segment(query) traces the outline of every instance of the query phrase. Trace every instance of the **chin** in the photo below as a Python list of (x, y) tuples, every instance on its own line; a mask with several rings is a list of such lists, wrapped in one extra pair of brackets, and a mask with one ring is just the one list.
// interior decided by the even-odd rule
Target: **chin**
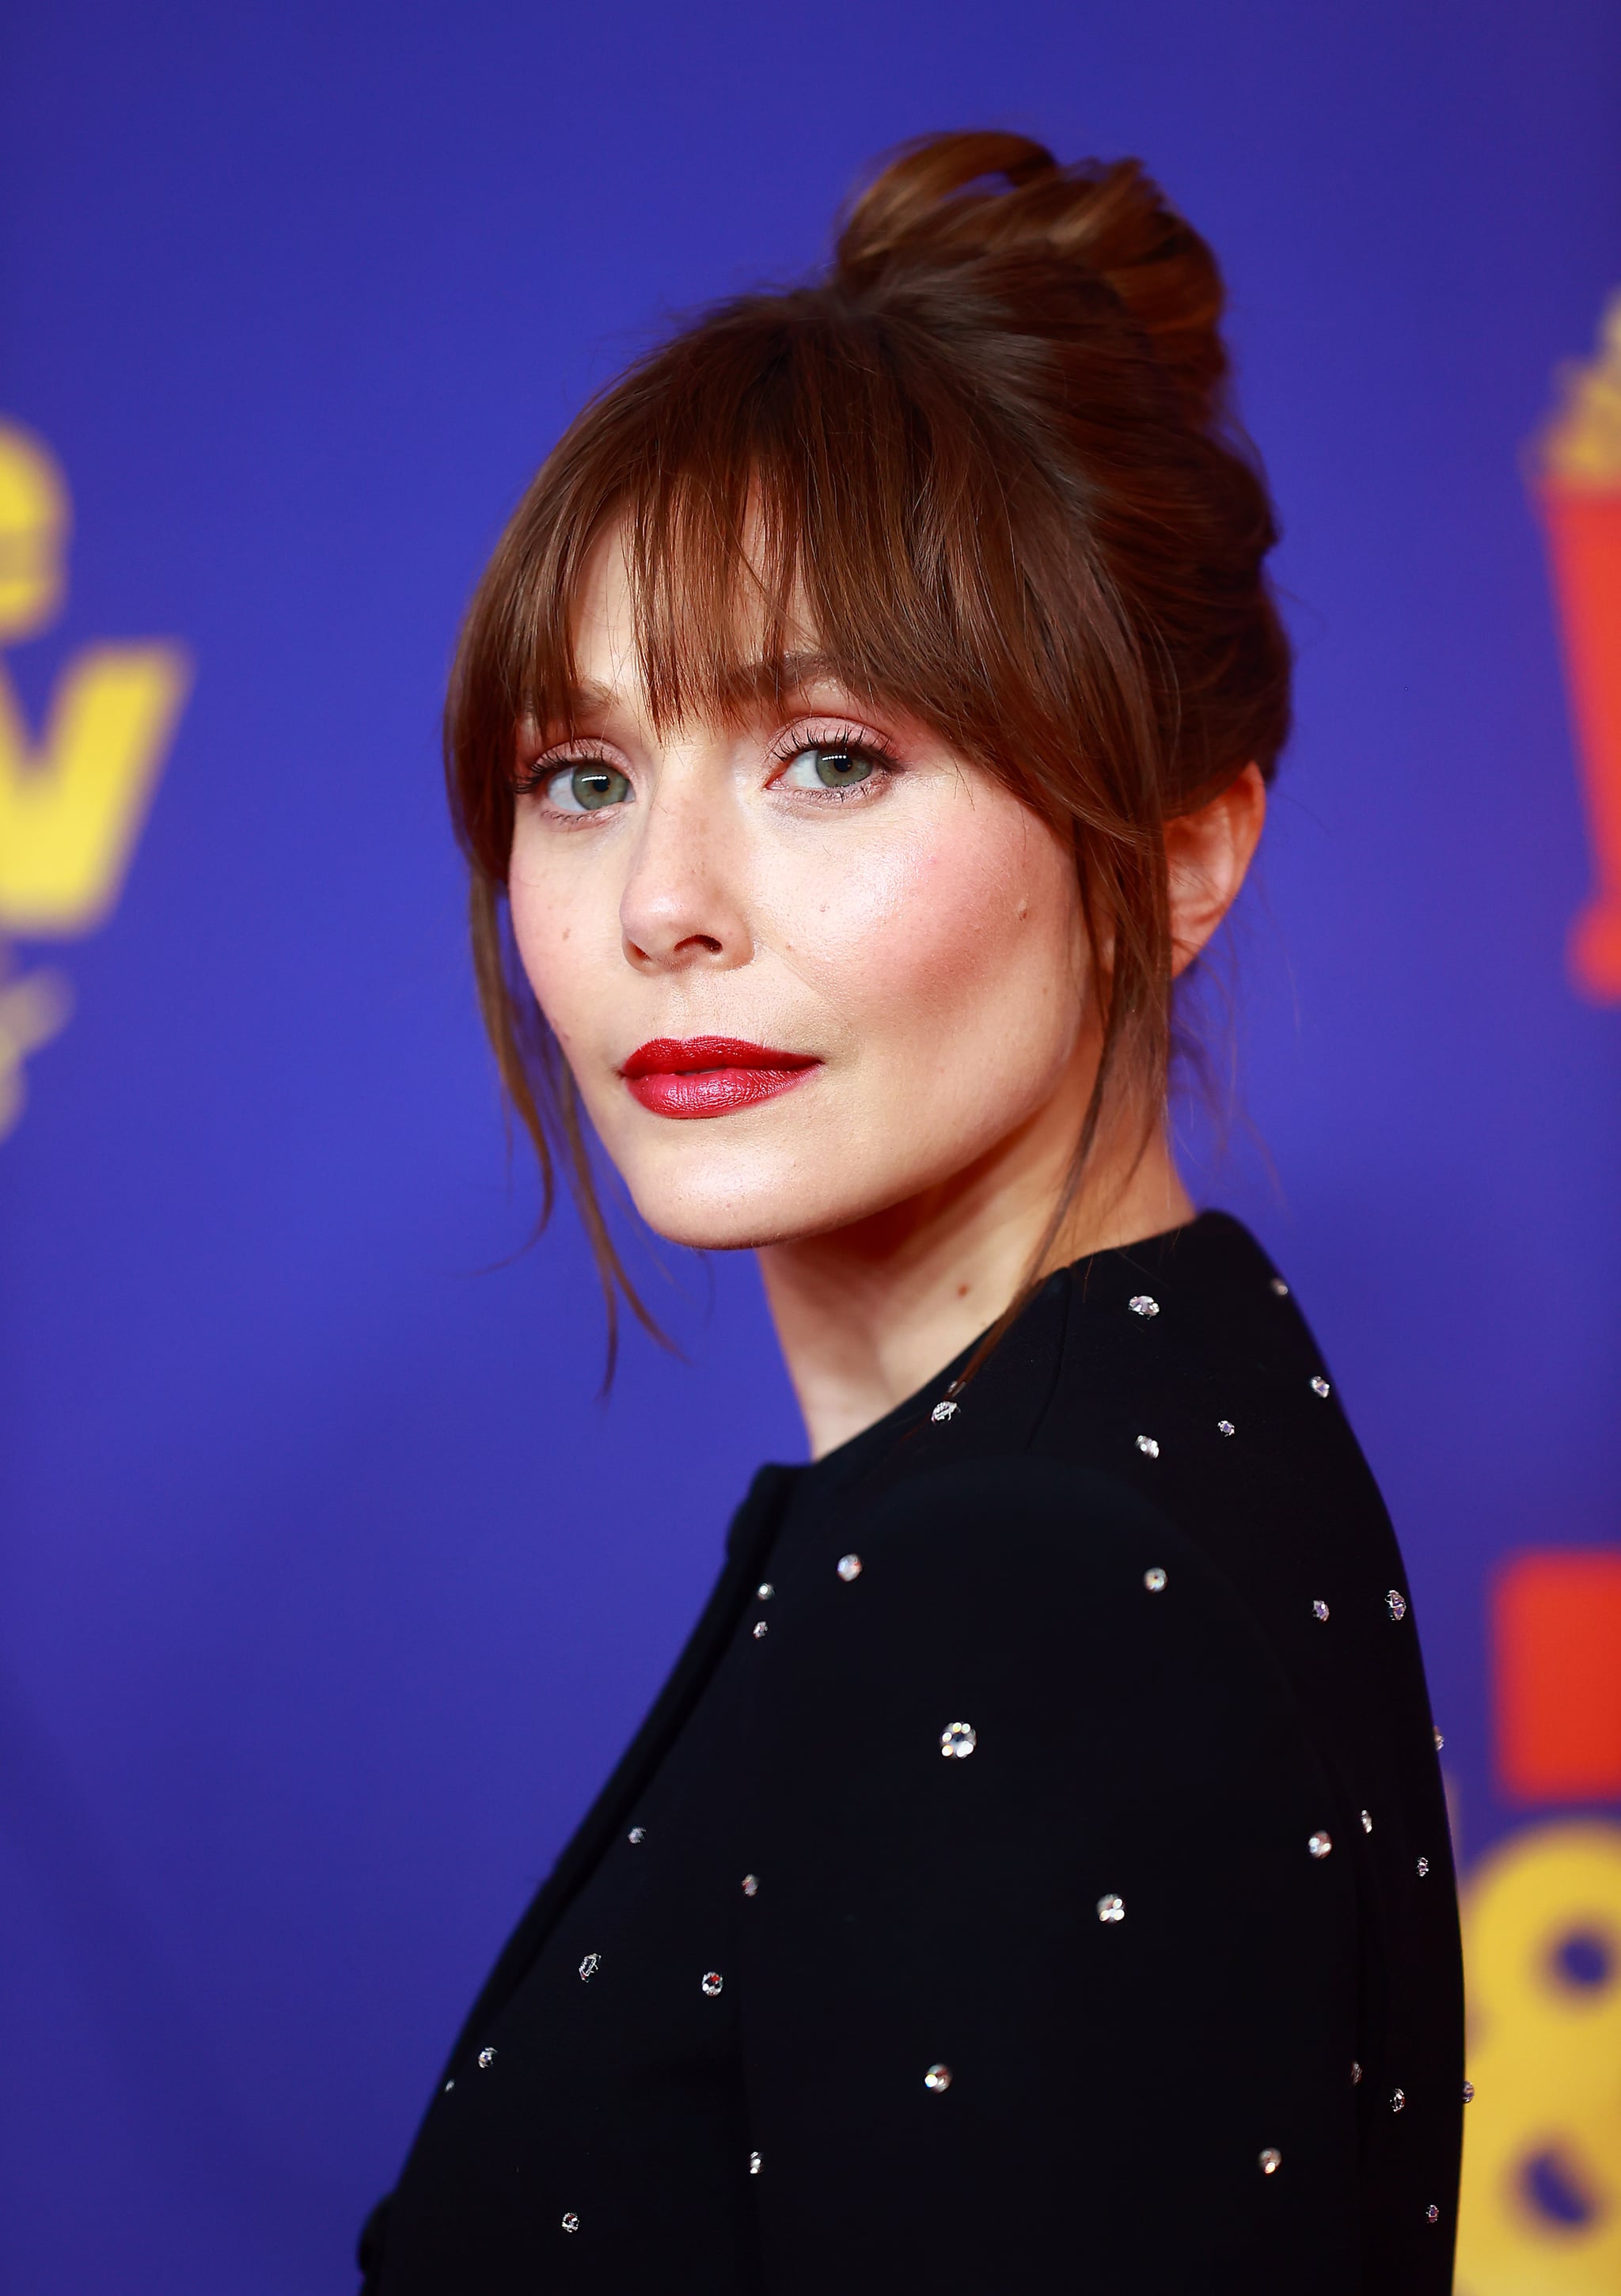
[(807, 1176), (821, 1160), (801, 1143), (784, 1144), (780, 1153), (742, 1152), (742, 1143), (728, 1154), (712, 1135), (700, 1144), (691, 1136), (709, 1128), (692, 1126), (684, 1141), (671, 1144), (661, 1152), (613, 1158), (640, 1216), (665, 1241), (702, 1251), (758, 1250), (839, 1230), (907, 1193), (907, 1175), (843, 1172), (833, 1186), (806, 1187)]
[(806, 1205), (786, 1181), (778, 1185), (757, 1183), (730, 1190), (716, 1185), (716, 1175), (708, 1170), (689, 1187), (667, 1173), (643, 1186), (631, 1183), (630, 1193), (640, 1217), (665, 1241), (697, 1250), (742, 1251), (785, 1242), (843, 1225), (847, 1216), (840, 1209), (818, 1206), (807, 1219)]

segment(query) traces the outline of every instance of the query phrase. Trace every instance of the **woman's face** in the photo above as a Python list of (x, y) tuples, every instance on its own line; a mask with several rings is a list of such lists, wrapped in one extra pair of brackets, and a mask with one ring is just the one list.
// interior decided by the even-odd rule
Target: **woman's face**
[(823, 1234), (896, 1208), (969, 1172), (1061, 1100), (1072, 1141), (1088, 1085), (1085, 946), (1072, 858), (1058, 838), (997, 783), (920, 727), (829, 684), (807, 660), (806, 685), (770, 716), (656, 734), (641, 685), (623, 559), (616, 542), (599, 549), (582, 602), (576, 643), (585, 697), (575, 740), (547, 748), (539, 735), (525, 743), (510, 874), (512, 914), (523, 964), (602, 1138), (645, 1219), (669, 1239), (700, 1248), (752, 1247)]

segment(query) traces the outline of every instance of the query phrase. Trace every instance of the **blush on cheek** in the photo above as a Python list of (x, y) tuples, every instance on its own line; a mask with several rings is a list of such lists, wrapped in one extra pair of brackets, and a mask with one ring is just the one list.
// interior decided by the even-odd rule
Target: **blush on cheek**
[(1077, 965), (1079, 898), (1068, 851), (1014, 799), (980, 788), (970, 804), (950, 800), (923, 825), (927, 832), (905, 841), (877, 834), (836, 873), (796, 887), (794, 971), (836, 1014), (861, 1058), (862, 1090), (847, 1113), (875, 1153), (879, 1139), (932, 1180), (974, 1157), (1047, 1100), (1075, 1049), (1084, 1010), (1085, 972)]

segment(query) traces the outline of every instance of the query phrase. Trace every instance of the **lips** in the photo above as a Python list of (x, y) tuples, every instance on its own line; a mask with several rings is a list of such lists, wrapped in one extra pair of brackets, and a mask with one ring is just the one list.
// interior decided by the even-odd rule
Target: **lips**
[(688, 1119), (721, 1116), (756, 1104), (792, 1088), (820, 1063), (816, 1056), (790, 1053), (730, 1037), (704, 1037), (684, 1040), (655, 1039), (643, 1045), (624, 1062), (621, 1072), (633, 1095), (650, 1111), (673, 1119)]

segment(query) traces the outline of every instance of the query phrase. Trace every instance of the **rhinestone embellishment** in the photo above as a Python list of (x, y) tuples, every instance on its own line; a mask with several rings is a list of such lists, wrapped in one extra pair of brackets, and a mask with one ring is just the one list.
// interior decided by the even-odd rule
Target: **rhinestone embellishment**
[(1270, 1279), (1270, 1288), (1278, 1297), (1288, 1297), (1289, 1288), (1284, 1280), (1275, 1275)]
[(1462, 2099), (1466, 2104), (1473, 2101), (1475, 2095), (1475, 2087), (1472, 2081), (1466, 2079), (1463, 2084), (1462, 2090)]
[(446, 2080), (443, 2087), (443, 2093), (448, 2093), (454, 2089), (454, 2077)]
[(1117, 1923), (1124, 1920), (1126, 1910), (1123, 1898), (1117, 1894), (1109, 1894), (1101, 1898), (1097, 1904), (1097, 1916), (1101, 1923)]
[(580, 2221), (579, 2216), (572, 2210), (564, 2213), (561, 2220), (561, 2227), (565, 2232), (572, 2234), (579, 2230)]
[(771, 1600), (774, 1595), (774, 1587), (769, 1582), (763, 1582), (757, 1587), (757, 1598), (762, 1602)]
[(936, 2062), (928, 2069), (923, 2076), (924, 2085), (928, 2090), (934, 2094), (942, 2094), (951, 2087), (953, 2076), (950, 2067), (941, 2062)]
[(1307, 1848), (1314, 1859), (1323, 1859), (1330, 1853), (1332, 1846), (1331, 1837), (1327, 1831), (1317, 1831), (1309, 1837)]
[(1281, 2161), (1281, 2153), (1276, 2147), (1267, 2147), (1261, 2152), (1258, 2158), (1258, 2164), (1263, 2174), (1270, 2177), (1277, 2172)]
[(750, 2176), (757, 2176), (760, 2174), (763, 2163), (761, 2154), (757, 2151), (751, 2151), (749, 2156), (749, 2169)]
[(1444, 1734), (1438, 1727), (1432, 1727), (1432, 1733), (1435, 1749), (1438, 1752), (1444, 1749), (1445, 1742)]
[(1159, 1456), (1160, 1447), (1158, 1441), (1151, 1437), (1140, 1434), (1136, 1439), (1136, 1447), (1144, 1456), (1156, 1458)]
[(1370, 1812), (1364, 1809), (1360, 1812), (1360, 1820), (1364, 1834), (1371, 1834), (1373, 1829), (1373, 1824)]
[(1404, 2092), (1399, 2087), (1391, 2092), (1388, 2102), (1392, 2112), (1399, 2112), (1404, 2109), (1406, 2101)]
[(1353, 2060), (1351, 2069), (1351, 2080), (1353, 2086), (1359, 2085), (1363, 2078), (1363, 2070), (1359, 2061)]
[(1132, 1313), (1145, 1319), (1155, 1317), (1159, 1312), (1158, 1303), (1150, 1295), (1143, 1294), (1133, 1296), (1127, 1303)]
[(741, 1886), (742, 1891), (745, 1896), (751, 1898), (757, 1894), (759, 1885), (757, 1877), (751, 1873), (745, 1875), (742, 1880)]
[(1320, 1598), (1314, 1600), (1312, 1606), (1313, 1614), (1319, 1622), (1326, 1622), (1330, 1616), (1330, 1605)]
[(1155, 1566), (1144, 1572), (1143, 1583), (1148, 1592), (1157, 1593), (1164, 1589), (1167, 1582), (1167, 1574), (1162, 1567)]
[(953, 1721), (940, 1734), (940, 1751), (944, 1758), (962, 1760), (971, 1755), (977, 1744), (977, 1732), (971, 1725), (962, 1721)]
[(487, 2069), (495, 2060), (496, 2054), (495, 2047), (487, 2045), (478, 2054), (477, 2063), (480, 2069)]
[(753, 1638), (757, 1640), (763, 1639), (768, 1631), (768, 1624), (765, 1620), (762, 1620), (756, 1622), (752, 1629)]
[(1320, 1374), (1313, 1376), (1310, 1382), (1311, 1390), (1321, 1398), (1326, 1398), (1330, 1392), (1330, 1386), (1329, 1382)]
[(705, 1973), (700, 1980), (700, 1989), (706, 1997), (715, 1997), (722, 1992), (725, 1980), (719, 1972), (711, 1971)]
[(598, 1972), (602, 1964), (602, 1956), (596, 1952), (589, 1952), (583, 1958), (578, 1967), (578, 1975), (582, 1982), (589, 1982)]
[(645, 1829), (639, 1824), (630, 1829), (627, 1839), (632, 1845), (640, 1845), (645, 1839)]
[(1420, 1879), (1427, 1876), (1430, 1870), (1430, 1863), (1427, 1857), (1420, 1856), (1416, 1862), (1416, 1870)]
[(860, 1555), (854, 1554), (846, 1554), (839, 1562), (836, 1567), (837, 1574), (840, 1580), (847, 1584), (853, 1582), (861, 1573), (864, 1566)]
[(1437, 2204), (1432, 2203), (1426, 2207), (1425, 2214), (1427, 2221), (1432, 2224), (1437, 2223), (1439, 2217), (1439, 2210)]
[(1224, 1438), (1229, 1438), (1234, 1435), (1236, 1431), (1234, 1423), (1227, 1420), (1224, 1419), (1217, 1423), (1217, 1431)]
[(1388, 1591), (1385, 1600), (1392, 1622), (1398, 1622), (1404, 1618), (1407, 1609), (1406, 1600), (1399, 1590), (1393, 1588)]
[(959, 1408), (956, 1402), (947, 1399), (936, 1404), (930, 1414), (931, 1421), (936, 1423), (946, 1422), (955, 1415)]

